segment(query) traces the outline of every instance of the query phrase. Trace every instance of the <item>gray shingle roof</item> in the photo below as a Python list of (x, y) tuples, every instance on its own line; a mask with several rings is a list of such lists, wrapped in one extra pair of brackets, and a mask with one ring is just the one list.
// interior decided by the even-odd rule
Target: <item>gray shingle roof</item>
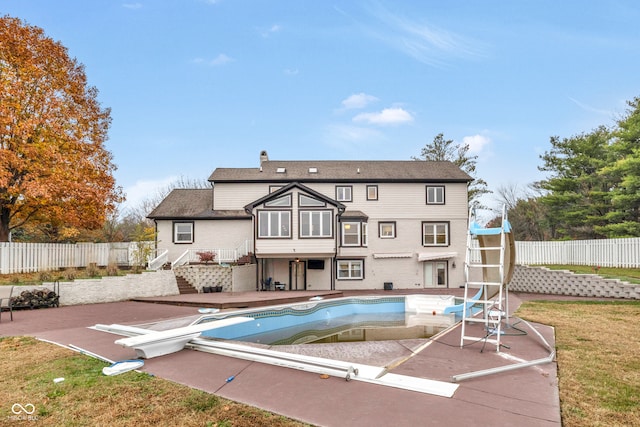
[(153, 219), (236, 219), (241, 218), (248, 219), (252, 218), (243, 210), (212, 210), (212, 201), (213, 193), (212, 189), (174, 189), (147, 217)]
[[(432, 161), (410, 160), (408, 161), (263, 161), (261, 168), (218, 168), (209, 176), (209, 181), (218, 182), (290, 182), (294, 181), (303, 182), (468, 182), (473, 179), (450, 161)], [(310, 171), (315, 168), (315, 172)]]

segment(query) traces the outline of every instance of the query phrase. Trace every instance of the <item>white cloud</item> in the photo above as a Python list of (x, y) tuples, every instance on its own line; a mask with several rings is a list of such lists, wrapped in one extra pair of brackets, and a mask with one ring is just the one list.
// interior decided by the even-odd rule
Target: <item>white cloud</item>
[(615, 113), (612, 111), (600, 109), (583, 103), (571, 97), (569, 97), (570, 100), (583, 110), (610, 117), (614, 117)]
[(411, 114), (402, 108), (395, 107), (393, 108), (386, 108), (379, 112), (369, 113), (360, 113), (353, 118), (353, 122), (363, 122), (378, 125), (392, 125), (412, 122), (414, 119)]
[(275, 24), (269, 28), (265, 30), (260, 30), (260, 35), (265, 38), (270, 36), (272, 34), (279, 33), (282, 29), (281, 25)]
[(359, 109), (363, 108), (372, 103), (373, 103), (379, 100), (374, 96), (363, 93), (360, 93), (351, 95), (347, 98), (341, 102), (342, 106), (346, 109)]
[(369, 141), (373, 139), (378, 139), (381, 135), (377, 130), (355, 126), (343, 125), (333, 125), (328, 128), (330, 139), (333, 140), (355, 142)]
[(288, 68), (284, 70), (284, 73), (287, 75), (295, 75), (299, 74), (299, 70), (297, 69), (290, 69)]
[(324, 144), (329, 147), (332, 152), (337, 153), (341, 153), (341, 158), (359, 157), (363, 151), (372, 149), (378, 146), (385, 140), (385, 136), (379, 130), (375, 129), (351, 125), (337, 124), (333, 124), (326, 127), (326, 132), (324, 138)]
[(201, 57), (197, 57), (191, 61), (195, 64), (204, 64), (215, 67), (216, 66), (222, 66), (234, 61), (236, 60), (222, 53), (213, 59), (209, 60)]
[(476, 134), (477, 135), (463, 137), (462, 143), (469, 146), (469, 153), (478, 153), (482, 151), (484, 147), (490, 143), (491, 139), (487, 137), (482, 135)]
[(379, 5), (371, 10), (372, 16), (379, 20), (379, 25), (362, 25), (363, 30), (371, 36), (389, 45), (393, 48), (425, 64), (440, 67), (446, 66), (449, 59), (454, 57), (463, 58), (477, 57), (484, 55), (483, 49), (477, 41), (448, 30), (440, 28), (423, 21), (418, 21), (393, 13)]
[(125, 8), (130, 9), (140, 9), (144, 6), (140, 3), (124, 3), (121, 5)]
[(221, 53), (215, 58), (209, 62), (210, 65), (215, 66), (225, 65), (226, 64), (235, 60), (225, 54)]

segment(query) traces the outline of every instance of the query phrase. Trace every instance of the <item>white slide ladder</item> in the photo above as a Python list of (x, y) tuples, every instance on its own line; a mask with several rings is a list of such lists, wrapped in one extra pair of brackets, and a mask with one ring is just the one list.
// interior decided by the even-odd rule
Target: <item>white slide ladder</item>
[[(492, 228), (484, 228), (479, 226), (476, 221), (475, 207), (470, 209), (467, 242), (466, 258), (464, 267), (465, 283), (463, 301), (463, 310), (460, 347), (464, 346), (466, 342), (481, 342), (495, 344), (496, 351), (500, 352), (503, 319), (507, 314), (507, 293), (505, 281), (505, 255), (507, 242), (506, 233), (512, 232), (507, 218), (506, 207), (503, 207), (500, 227)], [(478, 329), (470, 327), (469, 323), (479, 323), (483, 325), (482, 333), (477, 333)], [(482, 295), (476, 301), (473, 297), (478, 293), (478, 289), (482, 289)], [(473, 307), (480, 306), (481, 313), (474, 313)], [(481, 273), (483, 279), (477, 280)]]

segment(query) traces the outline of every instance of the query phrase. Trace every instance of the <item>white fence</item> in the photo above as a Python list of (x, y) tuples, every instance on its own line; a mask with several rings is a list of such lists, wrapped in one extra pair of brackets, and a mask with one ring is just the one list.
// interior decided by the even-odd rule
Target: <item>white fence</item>
[(516, 241), (516, 263), (528, 265), (582, 265), (621, 268), (640, 268), (640, 238), (623, 238), (619, 239), (585, 240), (538, 242)]
[[(81, 243), (77, 244), (33, 243), (0, 243), (0, 274), (6, 274), (55, 270), (65, 268), (82, 268), (94, 263), (99, 266), (114, 264), (122, 266), (132, 266), (135, 262), (133, 255), (137, 249), (136, 241), (129, 243)], [(640, 268), (640, 238), (539, 242), (516, 241), (516, 263), (528, 265), (583, 265), (607, 267)], [(234, 259), (247, 253), (247, 249), (238, 248), (233, 256), (229, 254), (217, 253), (216, 262), (223, 262)], [(189, 251), (189, 258), (193, 257), (192, 251)]]
[(0, 243), (0, 274), (7, 274), (57, 270), (65, 268), (80, 268), (95, 264), (99, 266), (106, 266), (110, 264), (116, 264), (120, 266), (131, 266), (135, 261), (133, 255), (137, 248), (136, 242), (116, 243), (87, 243), (69, 244), (47, 243), (15, 243)]

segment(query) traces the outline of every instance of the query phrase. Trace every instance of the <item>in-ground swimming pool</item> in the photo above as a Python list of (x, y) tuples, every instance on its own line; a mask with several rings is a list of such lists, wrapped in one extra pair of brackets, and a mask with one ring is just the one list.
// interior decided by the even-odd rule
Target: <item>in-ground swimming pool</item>
[(203, 316), (193, 324), (200, 324), (237, 316), (252, 317), (252, 321), (202, 332), (202, 337), (214, 339), (223, 339), (274, 345), (282, 345), (327, 342), (376, 341), (418, 338), (428, 338), (455, 324), (460, 319), (454, 314), (442, 314), (455, 302), (453, 297), (414, 295), (388, 297), (352, 297), (290, 304), (258, 309), (244, 310)]

